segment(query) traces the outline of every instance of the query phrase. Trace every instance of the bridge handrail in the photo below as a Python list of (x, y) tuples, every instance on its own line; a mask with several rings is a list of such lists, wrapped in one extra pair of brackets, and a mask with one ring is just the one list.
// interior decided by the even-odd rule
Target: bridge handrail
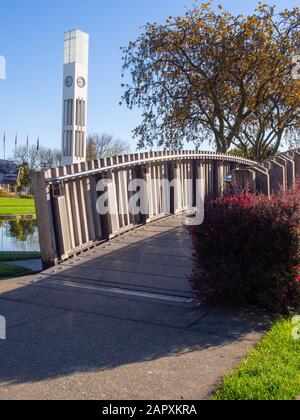
[[(269, 194), (294, 186), (296, 178), (300, 173), (300, 148), (278, 156), (285, 158), (283, 164), (270, 164), (268, 168), (264, 164), (228, 154), (198, 151), (168, 151), (136, 153), (56, 168), (33, 173), (33, 185), (36, 207), (42, 258), (44, 267), (50, 267), (81, 252), (94, 247), (99, 243), (123, 233), (127, 230), (169, 214), (176, 214), (191, 209), (197, 202), (197, 179), (204, 179), (203, 191), (206, 198), (213, 198), (223, 193), (232, 192), (232, 186), (241, 191), (247, 190)], [(127, 191), (128, 182), (139, 178), (147, 183), (141, 194), (149, 204), (143, 211), (133, 215), (128, 204), (131, 197), (131, 191)], [(165, 178), (178, 181), (170, 193), (162, 191), (158, 181)], [(106, 192), (96, 191), (100, 173), (110, 181)], [(99, 214), (97, 204), (99, 199), (105, 201), (107, 212)], [(232, 175), (232, 185), (225, 178)], [(194, 182), (185, 182), (190, 179)]]
[[(131, 160), (131, 158), (136, 158), (137, 154), (118, 156), (111, 158), (102, 159), (98, 161), (92, 161), (97, 163), (103, 161), (105, 162), (105, 166), (97, 168), (78, 172), (78, 173), (67, 174), (53, 177), (54, 176), (49, 177), (46, 175), (50, 172), (46, 172), (45, 181), (49, 184), (61, 182), (90, 176), (105, 172), (129, 168), (129, 167), (143, 165), (149, 163), (165, 162), (187, 160), (192, 160), (196, 159), (225, 161), (250, 166), (257, 164), (255, 161), (227, 154), (210, 152), (183, 151), (182, 153), (170, 154), (167, 152), (162, 152), (162, 154), (158, 156), (146, 157), (136, 160)], [(107, 165), (107, 163), (117, 159), (118, 160), (122, 160), (122, 162)], [(139, 155), (151, 154), (151, 152), (147, 152), (144, 154)], [(123, 160), (127, 159), (127, 161)]]

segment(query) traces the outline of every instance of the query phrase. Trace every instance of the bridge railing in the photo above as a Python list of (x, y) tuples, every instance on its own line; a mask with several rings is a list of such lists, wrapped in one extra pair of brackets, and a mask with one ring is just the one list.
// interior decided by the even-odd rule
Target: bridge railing
[(247, 168), (239, 168), (233, 172), (233, 181), (238, 190), (247, 190), (249, 189), (253, 192), (259, 192), (269, 195), (278, 193), (294, 187), (297, 179), (300, 175), (300, 149), (295, 149), (284, 153), (280, 153), (266, 160), (260, 164), (253, 164)]
[[(54, 265), (102, 242), (137, 226), (167, 215), (180, 213), (196, 205), (196, 179), (204, 179), (205, 196), (213, 197), (224, 191), (227, 187), (225, 179), (234, 169), (252, 166), (253, 162), (242, 158), (208, 152), (182, 151), (180, 152), (148, 152), (108, 158), (76, 165), (61, 167), (34, 174), (33, 184), (43, 266), (46, 268)], [(140, 193), (140, 198), (146, 205), (144, 211), (131, 212), (130, 200), (135, 193)], [(169, 190), (162, 187), (162, 180), (167, 180), (170, 184)], [(100, 204), (108, 209), (106, 213), (99, 211)], [(130, 183), (135, 188), (128, 189)]]

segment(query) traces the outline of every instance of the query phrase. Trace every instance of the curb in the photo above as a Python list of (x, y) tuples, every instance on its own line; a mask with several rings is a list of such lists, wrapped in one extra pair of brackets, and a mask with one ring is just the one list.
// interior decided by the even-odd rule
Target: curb
[(21, 215), (14, 215), (8, 214), (10, 215), (0, 215), (0, 220), (16, 220), (21, 219), (36, 220), (36, 215), (27, 215), (29, 214)]

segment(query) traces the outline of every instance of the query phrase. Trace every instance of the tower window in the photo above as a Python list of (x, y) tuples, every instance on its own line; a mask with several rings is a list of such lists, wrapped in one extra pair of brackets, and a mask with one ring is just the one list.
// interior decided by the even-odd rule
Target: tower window
[(81, 100), (82, 99), (77, 99), (76, 102), (76, 125), (79, 127), (85, 127), (85, 101)]
[(85, 132), (77, 130), (76, 129), (75, 136), (75, 156), (78, 158), (84, 158), (85, 152), (84, 154), (85, 138)]
[(66, 130), (64, 131), (63, 148), (63, 153), (64, 157), (71, 157), (72, 155), (72, 130)]
[(64, 125), (67, 126), (71, 126), (73, 122), (73, 100), (71, 99), (64, 101)]

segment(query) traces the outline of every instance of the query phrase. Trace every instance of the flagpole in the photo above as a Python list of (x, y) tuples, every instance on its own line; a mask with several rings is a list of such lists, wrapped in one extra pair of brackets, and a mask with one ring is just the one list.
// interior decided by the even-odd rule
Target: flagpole
[(18, 136), (16, 133), (15, 140), (15, 160), (17, 157), (17, 150), (18, 140)]
[(4, 161), (6, 158), (6, 149), (5, 151), (6, 147), (6, 134), (4, 131), (3, 144), (4, 157)]

